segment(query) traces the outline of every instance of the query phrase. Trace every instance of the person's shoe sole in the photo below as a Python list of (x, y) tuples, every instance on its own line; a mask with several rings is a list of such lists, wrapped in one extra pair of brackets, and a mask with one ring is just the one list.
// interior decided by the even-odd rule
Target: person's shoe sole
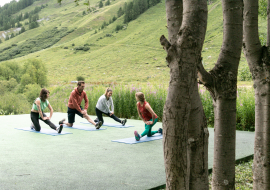
[(65, 120), (65, 118), (59, 121), (59, 125), (63, 124), (63, 123)]
[(95, 128), (96, 126), (96, 129), (98, 129), (102, 126), (102, 122), (100, 121), (96, 124)]
[(163, 132), (162, 128), (159, 128), (158, 131), (158, 133), (163, 134)]
[[(139, 141), (140, 140), (140, 137), (137, 131), (134, 131), (134, 133), (136, 141)], [(139, 139), (137, 139), (138, 137)], [(137, 138), (136, 139), (136, 137), (137, 137)]]
[(63, 124), (62, 124), (59, 126), (58, 133), (61, 133), (63, 128)]
[(127, 121), (127, 119), (124, 119), (122, 125), (122, 126), (126, 126), (125, 125)]

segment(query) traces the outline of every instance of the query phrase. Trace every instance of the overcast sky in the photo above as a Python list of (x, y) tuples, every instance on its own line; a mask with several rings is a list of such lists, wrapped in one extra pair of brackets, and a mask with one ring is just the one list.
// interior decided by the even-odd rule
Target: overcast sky
[(0, 0), (0, 6), (4, 6), (3, 5), (10, 2), (11, 1), (13, 0)]

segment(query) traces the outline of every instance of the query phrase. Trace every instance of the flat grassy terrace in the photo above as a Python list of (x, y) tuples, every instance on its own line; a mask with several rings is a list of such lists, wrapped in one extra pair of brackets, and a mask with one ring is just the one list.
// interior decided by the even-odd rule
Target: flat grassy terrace
[[(142, 121), (136, 120), (128, 120), (127, 124), (136, 126), (135, 127), (125, 128), (116, 128), (103, 126), (108, 130), (94, 131), (85, 131), (81, 130), (64, 128), (63, 130), (73, 133), (71, 134), (52, 136), (13, 129), (20, 128), (30, 127), (30, 114), (20, 115), (0, 116), (1, 125), (0, 130), (0, 189), (88, 189), (108, 189), (127, 190), (150, 189), (165, 184), (165, 174), (162, 147), (162, 140), (158, 140), (130, 145), (121, 143), (111, 142), (113, 140), (133, 137), (133, 131), (137, 130), (141, 133), (144, 128)], [(238, 159), (249, 156), (253, 154), (254, 137), (254, 133), (237, 131), (237, 147), (236, 158)], [(213, 152), (213, 129), (209, 128), (210, 135), (209, 142), (209, 168), (212, 168)], [(62, 118), (67, 117), (67, 113), (54, 113), (52, 120), (55, 124)], [(80, 123), (86, 120), (76, 116), (75, 120), (75, 124), (80, 125), (89, 125)], [(162, 123), (158, 123), (154, 126), (154, 130), (162, 127)], [(114, 123), (114, 121), (106, 117), (104, 122)], [(49, 128), (45, 123), (41, 122), (41, 127)], [(95, 115), (90, 117), (94, 119)]]

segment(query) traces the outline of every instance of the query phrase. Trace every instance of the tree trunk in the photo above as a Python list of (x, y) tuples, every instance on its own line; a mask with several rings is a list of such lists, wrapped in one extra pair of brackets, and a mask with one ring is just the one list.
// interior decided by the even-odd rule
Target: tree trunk
[(167, 22), (169, 37), (169, 42), (163, 35), (160, 40), (167, 53), (167, 60), (170, 71), (170, 80), (167, 98), (164, 108), (163, 123), (163, 131), (164, 158), (166, 174), (166, 185), (167, 189), (208, 189), (208, 159), (207, 155), (208, 143), (208, 133), (207, 126), (202, 106), (198, 92), (197, 77), (197, 71), (196, 67), (197, 63), (201, 61), (201, 52), (206, 30), (207, 18), (207, 1), (205, 0), (173, 0), (166, 1)]
[(213, 190), (220, 189), (234, 189), (235, 181), (235, 147), (236, 113), (237, 72), (240, 59), (242, 42), (243, 20), (242, 18), (243, 4), (242, 0), (235, 0), (233, 1), (222, 1), (223, 9), (223, 42), (218, 60), (214, 68), (209, 73), (204, 69), (202, 64), (198, 64), (198, 75), (201, 81), (209, 91), (212, 96), (213, 100), (215, 118), (214, 123), (214, 150), (213, 173), (212, 188)]
[[(243, 43), (244, 53), (246, 57), (252, 76), (254, 84), (253, 86), (255, 90), (255, 136), (254, 151), (253, 174), (253, 189), (257, 190), (264, 189), (270, 189), (270, 74), (269, 70), (270, 66), (269, 47), (269, 31), (268, 34), (267, 41), (268, 47), (262, 46), (259, 39), (258, 26), (258, 0), (248, 1), (250, 0), (244, 0), (244, 38)], [(269, 0), (268, 2), (268, 32), (269, 30)]]

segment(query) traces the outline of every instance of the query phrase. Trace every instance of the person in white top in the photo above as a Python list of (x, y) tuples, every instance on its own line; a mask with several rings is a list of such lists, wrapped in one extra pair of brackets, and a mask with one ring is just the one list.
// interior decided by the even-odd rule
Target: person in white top
[[(97, 118), (93, 121), (97, 122), (101, 121), (103, 125), (104, 122), (102, 114), (104, 114), (112, 118), (116, 121), (120, 123), (124, 126), (127, 121), (126, 119), (122, 120), (122, 121), (117, 117), (114, 114), (114, 108), (113, 101), (111, 95), (112, 97), (112, 90), (111, 88), (107, 88), (105, 91), (105, 92), (99, 99), (96, 105), (95, 111), (96, 111)], [(111, 107), (111, 111), (110, 109)]]

